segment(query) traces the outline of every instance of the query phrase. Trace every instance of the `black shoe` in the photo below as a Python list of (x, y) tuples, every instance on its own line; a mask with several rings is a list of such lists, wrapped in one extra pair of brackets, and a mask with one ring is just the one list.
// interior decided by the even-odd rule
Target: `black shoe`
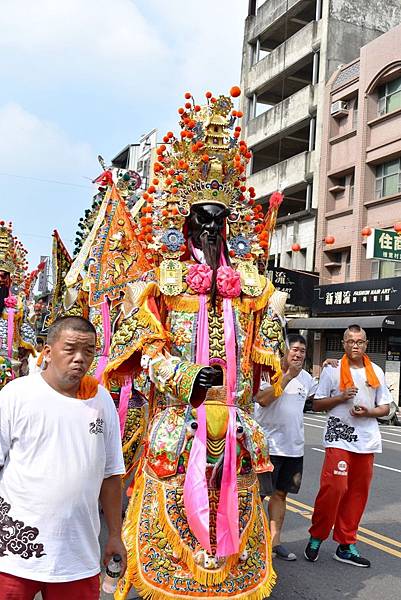
[(336, 550), (335, 554), (333, 556), (334, 559), (345, 563), (364, 568), (368, 568), (372, 565), (369, 560), (362, 557), (354, 544), (348, 545), (339, 545)]
[(318, 558), (319, 554), (319, 552), (322, 541), (316, 538), (311, 537), (306, 548), (305, 547), (304, 555), (307, 560), (311, 562), (316, 562)]
[(272, 553), (273, 557), (275, 557), (288, 561), (295, 561), (297, 558), (295, 554), (287, 549), (286, 547), (280, 544), (272, 548)]

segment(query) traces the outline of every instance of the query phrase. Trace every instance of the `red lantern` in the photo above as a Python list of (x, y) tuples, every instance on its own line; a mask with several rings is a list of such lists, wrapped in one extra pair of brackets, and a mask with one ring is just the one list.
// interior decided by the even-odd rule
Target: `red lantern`
[(398, 222), (394, 224), (394, 230), (398, 233), (396, 234), (401, 234), (401, 222)]
[(325, 237), (324, 240), (327, 245), (331, 245), (335, 243), (335, 237), (331, 235), (329, 235)]
[(363, 237), (367, 237), (371, 235), (372, 233), (372, 229), (369, 227), (364, 227), (361, 232)]
[(295, 244), (292, 244), (291, 248), (293, 252), (299, 252), (301, 250), (301, 246), (297, 243), (293, 243)]

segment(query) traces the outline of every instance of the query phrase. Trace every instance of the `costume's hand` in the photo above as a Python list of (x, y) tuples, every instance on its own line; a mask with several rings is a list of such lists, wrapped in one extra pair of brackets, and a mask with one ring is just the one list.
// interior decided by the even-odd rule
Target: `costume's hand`
[(212, 367), (204, 367), (198, 374), (194, 383), (200, 386), (207, 389), (215, 385), (220, 385), (222, 382), (222, 373), (220, 369), (216, 369)]
[(322, 366), (323, 368), (327, 366), (332, 366), (330, 367), (336, 368), (338, 365), (340, 360), (332, 358), (328, 358), (323, 362)]
[(121, 567), (120, 578), (124, 574), (126, 569), (127, 563), (127, 554), (126, 549), (124, 545), (120, 536), (109, 536), (108, 540), (105, 547), (103, 557), (103, 565), (107, 566), (109, 562), (115, 554), (119, 554), (122, 558), (121, 563)]
[(357, 388), (353, 386), (346, 388), (342, 393), (340, 397), (342, 398), (342, 402), (345, 402), (354, 397), (358, 392), (358, 388)]
[(350, 410), (350, 414), (355, 417), (368, 417), (370, 416), (369, 409), (363, 406), (357, 405), (359, 406), (355, 406)]

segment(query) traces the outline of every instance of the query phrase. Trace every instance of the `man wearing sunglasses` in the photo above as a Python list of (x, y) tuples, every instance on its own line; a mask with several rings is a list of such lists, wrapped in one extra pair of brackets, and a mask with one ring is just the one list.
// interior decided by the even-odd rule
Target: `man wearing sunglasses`
[(370, 361), (366, 353), (368, 343), (365, 331), (358, 325), (350, 325), (344, 333), (343, 340), (344, 354), (337, 367), (329, 366), (322, 371), (320, 381), (314, 397), (313, 407), (314, 411), (327, 411), (327, 421), (324, 434), (325, 460), (322, 469), (319, 491), (315, 503), (309, 541), (304, 554), (307, 561), (314, 562), (318, 559), (321, 542), (328, 537), (334, 525), (333, 539), (339, 544), (333, 558), (341, 562), (361, 567), (370, 567), (370, 561), (361, 556), (355, 545), (358, 527), (366, 505), (373, 472), (374, 453), (382, 451), (381, 435), (378, 427), (377, 418), (388, 414), (391, 397), (386, 385), (382, 369)]

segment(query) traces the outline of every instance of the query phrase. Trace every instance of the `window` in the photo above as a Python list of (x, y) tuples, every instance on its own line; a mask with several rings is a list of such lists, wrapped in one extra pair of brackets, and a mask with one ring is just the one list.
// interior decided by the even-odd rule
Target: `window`
[(355, 129), (357, 128), (358, 114), (358, 98), (357, 96), (354, 100), (352, 108), (352, 128)]
[(378, 89), (378, 111), (379, 115), (385, 114), (401, 108), (401, 78), (399, 78), (385, 84)]
[(372, 261), (371, 272), (371, 279), (377, 279), (395, 277), (401, 277), (401, 262), (389, 261)]
[(376, 178), (375, 197), (378, 198), (397, 194), (401, 192), (401, 163), (400, 158), (377, 166), (376, 169)]
[(327, 254), (329, 258), (330, 263), (335, 263), (341, 265), (342, 261), (342, 254), (341, 252), (337, 252), (329, 251)]
[(355, 182), (354, 178), (354, 174), (352, 174), (349, 180), (349, 206), (352, 206), (354, 202)]
[(350, 251), (347, 251), (345, 257), (345, 264), (344, 279), (345, 281), (349, 281), (350, 277), (351, 265), (351, 255)]

